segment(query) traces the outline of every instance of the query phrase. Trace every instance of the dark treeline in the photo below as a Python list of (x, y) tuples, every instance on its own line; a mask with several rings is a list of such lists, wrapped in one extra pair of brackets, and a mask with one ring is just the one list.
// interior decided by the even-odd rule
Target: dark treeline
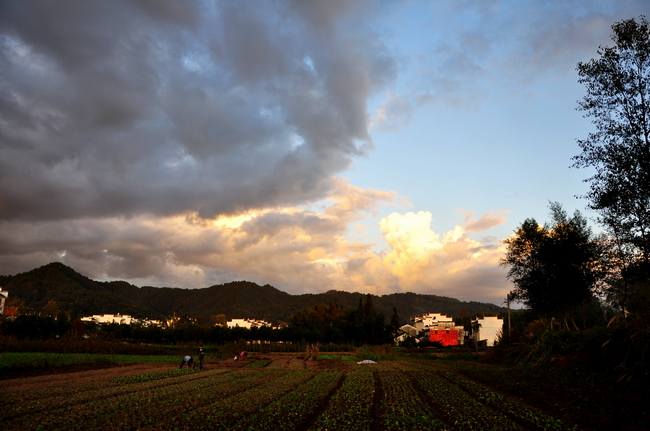
[(300, 311), (292, 316), (288, 325), (279, 328), (263, 327), (248, 328), (206, 324), (189, 321), (182, 321), (170, 326), (148, 326), (138, 323), (128, 325), (115, 323), (100, 324), (78, 320), (71, 321), (62, 313), (58, 318), (28, 314), (20, 315), (15, 318), (0, 318), (0, 335), (22, 339), (47, 339), (61, 337), (87, 337), (136, 343), (161, 344), (194, 343), (224, 344), (241, 340), (256, 342), (325, 343), (362, 345), (391, 343), (394, 325), (387, 324), (384, 313), (375, 311), (371, 296), (367, 295), (364, 301), (360, 301), (357, 309), (346, 309), (335, 303), (328, 305), (320, 305)]
[(335, 302), (325, 305), (318, 305), (294, 314), (287, 329), (293, 340), (304, 340), (308, 342), (322, 341), (328, 343), (351, 343), (359, 345), (366, 344), (383, 344), (392, 342), (392, 335), (399, 325), (399, 318), (395, 311), (390, 323), (386, 323), (384, 312), (376, 312), (371, 295), (366, 295), (365, 301), (360, 300), (357, 309), (349, 310), (341, 307)]

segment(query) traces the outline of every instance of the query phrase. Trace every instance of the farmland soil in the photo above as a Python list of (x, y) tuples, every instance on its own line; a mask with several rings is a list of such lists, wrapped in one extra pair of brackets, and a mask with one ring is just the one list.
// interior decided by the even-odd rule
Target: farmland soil
[[(570, 425), (580, 423), (580, 428), (585, 430), (608, 429), (635, 430), (644, 428), (649, 423), (647, 409), (647, 392), (640, 394), (627, 392), (623, 402), (616, 390), (606, 394), (593, 386), (590, 390), (564, 385), (560, 382), (554, 383), (554, 379), (531, 381), (522, 376), (508, 376), (512, 371), (499, 378), (490, 379), (485, 376), (499, 376), (500, 370), (484, 366), (471, 369), (464, 369), (466, 377), (477, 381), (511, 398), (536, 407)], [(94, 364), (95, 369), (65, 367), (49, 370), (50, 374), (31, 376), (18, 376), (0, 381), (3, 394), (16, 394), (74, 384), (108, 381), (117, 378), (177, 369), (177, 364), (126, 364), (122, 365)], [(276, 369), (295, 370), (301, 369), (318, 370), (336, 370), (344, 373), (357, 364), (337, 359), (306, 361), (298, 354), (251, 354), (248, 360), (236, 361), (232, 359), (208, 359), (205, 363), (205, 370), (227, 369), (235, 371), (259, 360), (269, 361), (265, 368), (245, 368), (252, 370)], [(411, 369), (444, 372), (454, 368), (441, 361), (430, 362), (412, 361), (381, 361), (379, 365), (372, 365), (376, 385), (373, 400), (371, 430), (381, 430), (384, 426), (381, 421), (384, 390), (382, 383), (382, 372), (402, 373), (404, 369)], [(434, 401), (417, 380), (411, 379), (414, 398), (426, 405), (433, 406)], [(300, 430), (308, 428), (318, 414), (326, 408), (325, 401), (314, 412)], [(442, 411), (436, 411), (436, 416), (451, 423), (451, 418)], [(327, 398), (342, 385), (340, 380), (338, 384), (330, 393)]]

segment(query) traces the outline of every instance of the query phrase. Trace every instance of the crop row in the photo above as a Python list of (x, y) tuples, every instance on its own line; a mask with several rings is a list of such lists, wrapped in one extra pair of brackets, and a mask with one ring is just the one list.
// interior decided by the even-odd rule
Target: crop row
[(437, 373), (424, 371), (414, 371), (409, 373), (418, 383), (422, 389), (430, 395), (443, 411), (452, 417), (451, 425), (454, 429), (465, 430), (517, 430), (521, 428), (507, 417), (495, 410), (481, 403), (457, 386), (442, 377)]
[[(217, 400), (211, 404), (198, 409), (192, 409), (179, 416), (166, 419), (166, 428), (182, 430), (221, 430), (230, 429), (240, 421), (250, 416), (267, 405), (293, 390), (314, 376), (316, 372), (305, 370), (295, 370), (284, 374), (280, 377), (265, 384), (236, 394), (229, 397)], [(156, 425), (141, 429), (146, 430), (157, 430)], [(272, 372), (276, 370), (266, 370), (259, 375)]]
[(389, 362), (391, 369), (398, 371), (403, 371), (418, 370), (425, 369), (430, 370), (431, 366), (428, 364), (421, 363), (417, 361), (413, 360), (402, 360), (400, 361), (393, 361)]
[(445, 423), (441, 420), (433, 415), (433, 412), (427, 408), (426, 403), (417, 396), (417, 392), (412, 383), (410, 378), (401, 372), (385, 372), (380, 374), (381, 385), (384, 395), (382, 402), (383, 416), (383, 425), (388, 430), (442, 430), (446, 428)]
[[(22, 421), (6, 421), (7, 429), (34, 429), (40, 425), (47, 428), (64, 429), (75, 429), (82, 427), (91, 428), (95, 427), (100, 429), (108, 426), (118, 416), (126, 414), (135, 420), (136, 416), (154, 417), (162, 411), (168, 414), (183, 397), (196, 391), (207, 390), (218, 388), (222, 383), (240, 379), (250, 373), (228, 373), (221, 370), (216, 372), (196, 373), (192, 375), (187, 375), (185, 379), (171, 378), (165, 380), (138, 384), (116, 386), (94, 393), (102, 397), (94, 398), (84, 397), (80, 400), (71, 393), (70, 400), (62, 400), (58, 397), (42, 400), (42, 404), (51, 406), (37, 414), (23, 415)], [(187, 379), (201, 374), (201, 378)], [(83, 395), (93, 395), (91, 391)], [(113, 430), (119, 427), (111, 426)]]
[[(0, 416), (4, 422), (13, 417), (23, 416), (27, 414), (32, 415), (42, 412), (51, 412), (56, 409), (71, 407), (90, 402), (97, 402), (107, 398), (112, 398), (135, 392), (150, 391), (156, 391), (167, 386), (188, 381), (204, 379), (212, 374), (191, 373), (174, 378), (169, 378), (159, 381), (128, 385), (105, 382), (101, 383), (79, 384), (71, 386), (62, 386), (58, 388), (37, 390), (27, 394), (21, 394), (21, 402), (7, 405), (0, 410)], [(215, 374), (222, 374), (227, 371), (221, 370), (210, 373)]]
[(20, 402), (6, 403), (0, 411), (0, 429), (7, 430), (64, 429), (73, 431), (90, 429), (115, 431), (136, 429), (152, 431), (162, 429), (195, 430), (301, 429), (318, 430), (367, 431), (377, 428), (384, 430), (511, 430), (530, 429), (556, 431), (570, 430), (563, 423), (533, 408), (506, 397), (480, 384), (451, 372), (428, 371), (416, 366), (393, 367), (389, 364), (350, 365), (347, 374), (331, 370), (252, 369), (197, 371), (175, 369), (103, 381), (21, 392)]
[(324, 430), (355, 431), (368, 431), (372, 424), (372, 409), (375, 390), (375, 380), (370, 370), (357, 370), (350, 372), (346, 375), (342, 385), (330, 399), (326, 409), (317, 419), (309, 431)]
[[(110, 397), (114, 394), (110, 391), (131, 391), (138, 388), (124, 388), (120, 382), (95, 381), (88, 383), (72, 383), (55, 387), (51, 387), (24, 392), (20, 394), (21, 405), (27, 405), (29, 401), (37, 401), (40, 403), (44, 400), (53, 398), (59, 396), (64, 400), (72, 400), (72, 397), (101, 397), (103, 392), (107, 392)], [(170, 376), (177, 375), (172, 372), (177, 372), (178, 378), (187, 379), (198, 379), (207, 377), (206, 375), (195, 373), (190, 370), (183, 370), (173, 369)], [(10, 397), (0, 398), (0, 415), (4, 410), (13, 408), (15, 404)], [(169, 384), (169, 382), (159, 383), (163, 385)], [(132, 378), (138, 379), (137, 375)], [(221, 372), (227, 372), (223, 370)], [(89, 393), (86, 395), (82, 394)]]
[(111, 383), (121, 384), (125, 384), (142, 383), (150, 381), (163, 379), (171, 377), (174, 377), (188, 373), (190, 371), (187, 369), (174, 369), (169, 371), (154, 372), (139, 374), (111, 379)]
[[(247, 372), (228, 373), (228, 380), (211, 379), (204, 384), (196, 385), (188, 391), (179, 391), (154, 398), (144, 398), (136, 400), (136, 404), (130, 399), (121, 400), (120, 404), (124, 407), (113, 410), (102, 418), (98, 417), (84, 424), (98, 429), (125, 430), (152, 427), (160, 430), (160, 422), (167, 423), (169, 419), (173, 419), (244, 391), (264, 385), (286, 373), (278, 372), (265, 373)], [(111, 427), (106, 427), (106, 423), (110, 423)]]
[(338, 371), (321, 371), (312, 378), (294, 389), (257, 412), (241, 421), (232, 430), (262, 429), (266, 430), (283, 429), (298, 429), (327, 397), (341, 379), (342, 373)]
[(500, 393), (492, 390), (474, 381), (470, 380), (455, 373), (448, 372), (443, 375), (450, 381), (458, 385), (482, 402), (491, 407), (504, 412), (519, 422), (524, 423), (527, 429), (550, 431), (562, 431), (569, 430), (574, 428), (567, 427), (564, 423), (532, 407), (505, 397)]
[(43, 400), (59, 396), (67, 398), (72, 394), (80, 394), (87, 391), (98, 391), (106, 387), (106, 382), (72, 383), (55, 387), (50, 387), (21, 392), (20, 397), (21, 403), (17, 406), (14, 397), (0, 397), (0, 420), (16, 412), (21, 412), (21, 414), (29, 410), (26, 408), (31, 403), (37, 405)]

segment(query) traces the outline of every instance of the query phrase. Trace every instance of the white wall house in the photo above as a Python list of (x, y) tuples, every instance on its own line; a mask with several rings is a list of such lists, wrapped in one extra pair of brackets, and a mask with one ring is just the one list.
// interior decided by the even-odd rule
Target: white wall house
[(399, 346), (399, 345), (410, 337), (416, 338), (418, 334), (418, 330), (413, 326), (408, 324), (404, 324), (397, 331), (397, 335), (395, 336), (394, 341), (395, 345)]
[(3, 291), (1, 287), (0, 288), (0, 315), (4, 313), (4, 310), (5, 302), (9, 294), (8, 291)]
[(458, 337), (458, 344), (463, 344), (465, 332), (463, 326), (456, 326), (452, 317), (438, 313), (428, 313), (417, 316), (411, 318), (412, 326), (416, 328), (419, 337), (425, 340), (436, 341), (436, 334), (440, 331), (448, 332), (449, 331), (457, 331)]
[(487, 346), (494, 346), (495, 341), (500, 335), (503, 328), (503, 320), (495, 316), (485, 316), (487, 317), (477, 319), (472, 321), (473, 324), (478, 322), (480, 325), (477, 332), (472, 335), (479, 341), (486, 341)]
[(157, 320), (141, 319), (136, 319), (129, 315), (111, 314), (102, 314), (100, 315), (94, 315), (80, 318), (80, 320), (89, 322), (102, 323), (111, 323), (124, 324), (129, 325), (135, 323), (140, 323), (144, 326), (161, 326), (162, 322)]
[(453, 329), (455, 325), (452, 317), (447, 316), (440, 313), (428, 313), (422, 315), (411, 318), (413, 325), (418, 331), (422, 331), (428, 329)]
[(226, 323), (229, 328), (240, 327), (250, 329), (254, 327), (272, 327), (271, 323), (261, 320), (243, 318), (245, 319), (232, 319)]
[(112, 323), (125, 324), (130, 325), (138, 320), (129, 315), (100, 314), (102, 315), (94, 315), (80, 318), (83, 321), (91, 321), (97, 323)]

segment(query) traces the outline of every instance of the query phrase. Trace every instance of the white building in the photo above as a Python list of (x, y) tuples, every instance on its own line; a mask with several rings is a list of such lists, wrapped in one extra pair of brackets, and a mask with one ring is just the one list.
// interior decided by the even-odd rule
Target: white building
[(477, 323), (480, 325), (477, 330), (478, 331), (472, 335), (480, 342), (485, 340), (488, 346), (494, 346), (496, 339), (500, 337), (503, 327), (503, 320), (495, 316), (487, 316), (472, 321), (473, 326)]
[[(463, 326), (456, 326), (452, 317), (438, 313), (427, 313), (422, 315), (413, 317), (411, 319), (412, 324), (417, 330), (418, 334), (417, 338), (428, 341), (437, 341), (446, 343), (450, 343), (453, 341), (447, 339), (443, 340), (443, 336), (437, 334), (449, 334), (452, 330), (458, 340), (457, 344), (454, 340), (453, 345), (465, 343), (464, 342), (465, 331)], [(445, 345), (452, 345), (450, 344), (442, 344)]]
[(90, 322), (101, 323), (111, 323), (124, 324), (128, 325), (136, 323), (140, 323), (144, 326), (161, 326), (162, 322), (157, 320), (141, 319), (136, 319), (129, 315), (111, 314), (103, 314), (99, 315), (95, 315), (91, 316), (83, 317), (79, 320)]
[(416, 338), (418, 334), (418, 330), (414, 326), (406, 324), (400, 327), (397, 331), (394, 341), (395, 345), (399, 346), (402, 342), (406, 341), (409, 337)]
[(261, 320), (243, 318), (245, 319), (232, 319), (227, 322), (227, 327), (232, 328), (236, 327), (240, 327), (250, 329), (254, 327), (272, 327), (271, 323)]
[(1, 287), (0, 288), (0, 314), (1, 316), (4, 312), (4, 310), (5, 302), (9, 294), (7, 291), (3, 291)]
[(429, 329), (454, 329), (455, 325), (452, 317), (447, 316), (440, 313), (429, 313), (422, 315), (411, 318), (412, 325), (419, 331), (423, 331)]
[(99, 315), (95, 315), (81, 318), (82, 321), (85, 321), (99, 323), (112, 323), (125, 324), (129, 325), (138, 321), (138, 320), (129, 315), (124, 315), (116, 314), (118, 315), (110, 314), (103, 314)]

